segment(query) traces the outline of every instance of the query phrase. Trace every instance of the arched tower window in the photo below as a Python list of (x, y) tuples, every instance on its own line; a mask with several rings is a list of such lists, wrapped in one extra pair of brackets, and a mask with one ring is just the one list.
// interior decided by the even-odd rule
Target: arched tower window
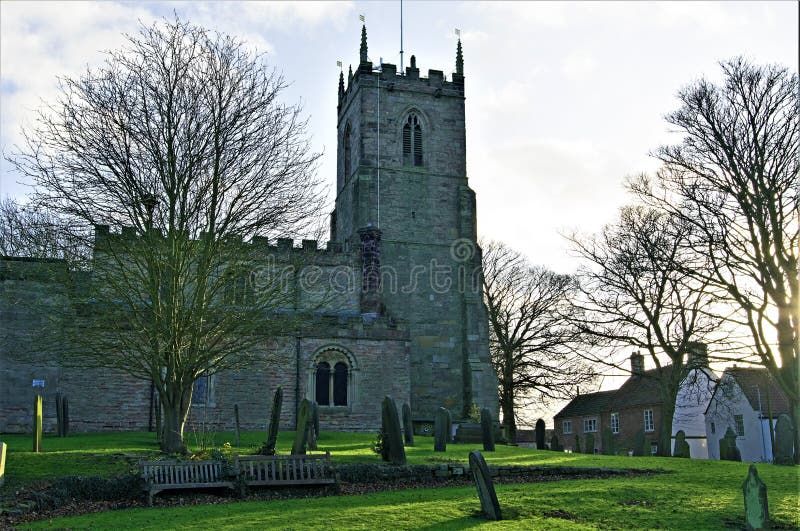
[(403, 127), (402, 133), (403, 151), (403, 163), (407, 165), (422, 166), (423, 162), (422, 137), (422, 131), (421, 122), (418, 116), (412, 113), (408, 117)]
[(348, 377), (348, 368), (346, 364), (342, 362), (337, 362), (334, 367), (333, 384), (333, 402), (335, 406), (343, 406), (347, 405)]
[(315, 399), (317, 404), (326, 406), (330, 404), (330, 374), (331, 372), (329, 363), (323, 361), (317, 364), (316, 371), (316, 379)]
[(351, 159), (352, 155), (351, 144), (351, 128), (349, 123), (345, 126), (344, 141), (344, 151), (343, 155), (344, 159), (344, 176), (345, 182), (350, 177), (351, 171)]

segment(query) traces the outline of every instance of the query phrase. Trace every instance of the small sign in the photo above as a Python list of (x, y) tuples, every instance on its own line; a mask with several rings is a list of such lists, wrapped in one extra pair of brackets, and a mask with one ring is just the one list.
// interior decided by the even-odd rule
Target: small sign
[(45, 388), (45, 380), (43, 379), (33, 379), (32, 382), (32, 387), (36, 388), (37, 387)]

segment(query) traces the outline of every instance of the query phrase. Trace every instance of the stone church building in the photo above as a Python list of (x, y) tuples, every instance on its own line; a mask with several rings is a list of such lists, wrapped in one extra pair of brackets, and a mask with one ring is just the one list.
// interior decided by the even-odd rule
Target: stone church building
[[(243, 428), (263, 429), (268, 418), (272, 393), (279, 384), (284, 389), (283, 426), (293, 427), (299, 401), (306, 397), (319, 403), (322, 429), (374, 430), (381, 424), (380, 401), (388, 393), (400, 404), (409, 402), (415, 419), (429, 419), (441, 405), (460, 419), (472, 404), (498, 412), (497, 379), (489, 359), (488, 321), (480, 287), (481, 257), (476, 242), (476, 200), (466, 176), (465, 82), (460, 40), (455, 71), (449, 79), (438, 69), (421, 76), (414, 55), (403, 73), (391, 64), (374, 65), (368, 60), (366, 30), (362, 29), (359, 64), (346, 75), (340, 74), (338, 90), (336, 202), (330, 218), (330, 239), (324, 249), (316, 241), (283, 239), (273, 242), (257, 239), (248, 243), (259, 260), (281, 263), (306, 261), (327, 272), (326, 279), (345, 278), (352, 289), (341, 290), (318, 311), (319, 318), (296, 335), (263, 340), (263, 362), (246, 370), (223, 372), (197, 380), (186, 436), (202, 424), (231, 429), (234, 405), (238, 405)], [(0, 433), (30, 431), (32, 395), (44, 395), (46, 431), (55, 430), (55, 393), (68, 396), (72, 431), (144, 430), (153, 424), (154, 394), (149, 383), (106, 369), (80, 369), (57, 366), (45, 351), (23, 363), (13, 354), (32, 349), (29, 340), (47, 326), (40, 303), (50, 295), (46, 270), (65, 266), (57, 261), (38, 261), (7, 257), (0, 262)], [(134, 236), (111, 233), (107, 227), (97, 227), (96, 241)], [(312, 295), (299, 293), (298, 300)]]

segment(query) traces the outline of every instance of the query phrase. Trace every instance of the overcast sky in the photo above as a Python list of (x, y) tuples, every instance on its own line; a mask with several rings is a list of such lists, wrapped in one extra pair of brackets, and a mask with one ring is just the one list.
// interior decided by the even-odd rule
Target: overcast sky
[[(740, 55), (759, 63), (798, 64), (798, 8), (795, 2), (540, 3), (404, 2), (404, 46), (407, 60), (414, 53), (421, 71), (441, 68), (448, 76), (454, 71), (455, 27), (462, 30), (466, 81), (468, 176), (477, 193), (480, 235), (505, 241), (525, 253), (534, 261), (565, 272), (576, 268), (559, 233), (573, 228), (590, 233), (610, 221), (626, 199), (622, 185), (623, 177), (657, 167), (647, 153), (660, 144), (678, 140), (668, 132), (662, 115), (677, 107), (675, 92), (699, 76), (719, 77), (718, 61)], [(58, 3), (0, 2), (0, 144), (5, 154), (19, 138), (19, 130), (42, 100), (52, 100), (57, 90), (56, 75), (73, 75), (102, 61), (102, 50), (120, 47), (124, 32), (137, 32), (137, 24), (176, 12), (181, 18), (240, 37), (268, 54), (292, 85), (284, 94), (289, 102), (302, 101), (310, 119), (314, 148), (325, 152), (320, 172), (333, 190), (335, 170), (337, 59), (346, 65), (357, 62), (360, 31), (359, 13), (366, 17), (371, 60), (399, 63), (400, 35), (400, 2), (329, 3), (137, 2)], [(0, 169), (0, 195), (23, 196), (26, 190), (4, 160)]]

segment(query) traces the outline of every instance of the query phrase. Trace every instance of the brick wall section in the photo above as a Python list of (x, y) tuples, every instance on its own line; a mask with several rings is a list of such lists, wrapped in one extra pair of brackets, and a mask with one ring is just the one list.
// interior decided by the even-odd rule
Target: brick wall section
[[(649, 455), (651, 442), (659, 443), (660, 432), (661, 405), (653, 405), (613, 411), (619, 413), (620, 421), (620, 428), (619, 433), (613, 435), (617, 454), (624, 454), (633, 449), (635, 436), (640, 429), (644, 429), (644, 409), (653, 409), (654, 431), (645, 432), (645, 455)], [(554, 427), (559, 439), (560, 444), (566, 449), (575, 450), (575, 434), (579, 436), (582, 451), (586, 451), (585, 444), (585, 435), (583, 422), (585, 418), (598, 418), (597, 430), (594, 434), (595, 440), (595, 448), (602, 454), (602, 433), (605, 428), (611, 428), (610, 417), (611, 412), (602, 412), (602, 413), (577, 417), (556, 418)], [(572, 424), (572, 434), (564, 434), (563, 427), (563, 420), (570, 420)]]

